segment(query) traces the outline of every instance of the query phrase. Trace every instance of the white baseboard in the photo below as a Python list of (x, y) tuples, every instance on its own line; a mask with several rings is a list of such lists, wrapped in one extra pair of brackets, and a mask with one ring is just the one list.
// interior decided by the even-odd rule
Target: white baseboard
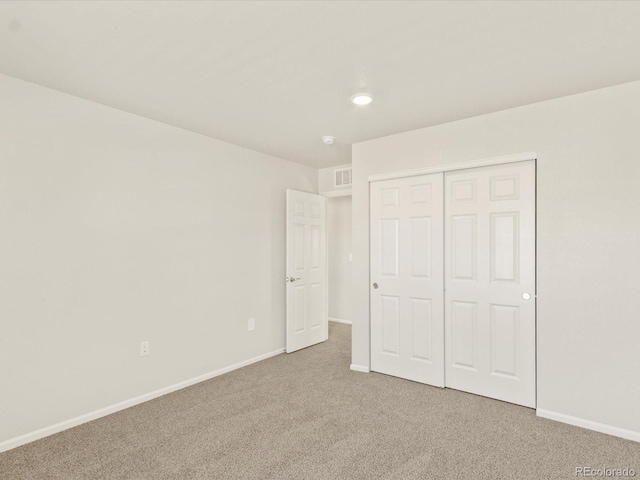
[(106, 407), (20, 436), (4, 441), (0, 443), (0, 452), (7, 451), (20, 446), (91, 421), (162, 396), (235, 370), (280, 354), (285, 352), (283, 348), (277, 350), (195, 377), (155, 391)]
[(633, 431), (596, 422), (555, 412), (542, 409), (537, 409), (535, 414), (539, 417), (545, 418), (595, 431), (630, 440), (640, 442), (640, 432)]
[(350, 367), (351, 370), (364, 373), (368, 373), (370, 372), (370, 368), (368, 366), (364, 366), (353, 364), (351, 364)]
[(352, 321), (348, 320), (341, 319), (335, 318), (328, 318), (329, 321), (337, 323), (352, 325)]

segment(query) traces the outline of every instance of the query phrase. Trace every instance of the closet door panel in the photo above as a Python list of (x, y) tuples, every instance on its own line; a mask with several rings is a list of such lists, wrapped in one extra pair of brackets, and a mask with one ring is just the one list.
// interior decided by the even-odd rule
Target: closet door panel
[(535, 163), (531, 161), (451, 172), (445, 174), (445, 372), (445, 386), (535, 408)]
[(441, 387), (444, 383), (443, 246), (443, 174), (434, 174), (372, 183), (370, 192), (371, 224), (371, 370)]

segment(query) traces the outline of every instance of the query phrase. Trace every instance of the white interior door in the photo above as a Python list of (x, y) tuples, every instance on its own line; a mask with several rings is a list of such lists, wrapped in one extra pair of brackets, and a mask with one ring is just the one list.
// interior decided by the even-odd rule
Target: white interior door
[(371, 183), (371, 318), (371, 370), (437, 386), (444, 387), (443, 274), (443, 178), (441, 173)]
[(289, 353), (328, 340), (327, 283), (326, 218), (326, 197), (293, 190), (287, 190), (286, 241), (286, 352)]
[(446, 386), (457, 389), (530, 407), (535, 406), (535, 163), (531, 161), (445, 173), (445, 316)]

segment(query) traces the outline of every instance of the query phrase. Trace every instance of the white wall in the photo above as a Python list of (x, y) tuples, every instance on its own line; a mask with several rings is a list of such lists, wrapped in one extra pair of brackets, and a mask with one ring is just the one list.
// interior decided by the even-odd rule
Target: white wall
[(566, 416), (565, 421), (595, 422), (592, 428), (625, 429), (621, 434), (640, 440), (640, 301), (638, 275), (640, 271), (640, 137), (640, 82), (627, 84), (356, 144), (353, 148), (353, 251), (354, 255), (353, 366), (369, 366), (369, 194), (367, 178), (373, 174), (442, 165), (530, 151), (537, 151), (537, 190), (538, 372), (538, 409)]
[(342, 196), (327, 199), (327, 228), (329, 275), (328, 285), (329, 289), (329, 318), (350, 321), (352, 305), (351, 284), (351, 264), (348, 257), (351, 252), (352, 237), (352, 216), (351, 211), (352, 203), (351, 196)]
[[(0, 446), (3, 441), (284, 347), (285, 309), (285, 188), (316, 192), (318, 171), (4, 76), (0, 76), (0, 389)], [(139, 358), (139, 341), (150, 340), (151, 356)], [(256, 331), (247, 331), (247, 318), (256, 318)]]

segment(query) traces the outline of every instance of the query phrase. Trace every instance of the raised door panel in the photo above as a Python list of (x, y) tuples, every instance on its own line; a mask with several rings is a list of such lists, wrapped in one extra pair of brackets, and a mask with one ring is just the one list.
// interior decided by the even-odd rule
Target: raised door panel
[(380, 229), (380, 248), (379, 257), (381, 264), (380, 272), (382, 276), (392, 276), (397, 277), (399, 270), (399, 219), (395, 218), (384, 218), (379, 221)]
[(412, 358), (428, 362), (432, 361), (433, 342), (432, 323), (432, 309), (431, 300), (422, 298), (410, 298), (411, 312), (411, 324)]
[(469, 302), (451, 301), (452, 343), (452, 354), (453, 358), (452, 363), (453, 367), (476, 370), (477, 364), (476, 358), (477, 340), (477, 304)]
[(419, 205), (426, 204), (430, 203), (432, 198), (432, 186), (430, 182), (424, 183), (414, 183), (410, 185), (411, 203), (415, 205)]
[(490, 268), (491, 280), (494, 282), (508, 282), (517, 283), (519, 280), (520, 245), (519, 212), (506, 212), (504, 213), (492, 213), (490, 216)]
[(323, 299), (322, 295), (323, 285), (320, 283), (312, 283), (308, 286), (309, 308), (309, 325), (311, 329), (320, 328), (322, 323), (322, 305)]
[(469, 215), (460, 215), (452, 216), (451, 221), (451, 245), (450, 249), (451, 269), (451, 278), (455, 280), (476, 280), (477, 256), (477, 218), (475, 214)]
[(519, 309), (517, 306), (495, 305), (490, 305), (491, 337), (491, 374), (497, 375), (507, 376), (514, 379), (518, 379), (518, 364), (520, 360), (519, 343), (520, 338), (519, 329)]
[(475, 203), (477, 199), (476, 189), (477, 191), (477, 180), (473, 178), (450, 182), (450, 200), (452, 204), (471, 203)]
[(321, 230), (319, 225), (311, 225), (310, 227), (311, 245), (310, 268), (315, 269), (321, 268), (322, 257), (321, 240)]
[(410, 235), (410, 257), (411, 273), (413, 277), (431, 278), (431, 259), (432, 255), (431, 234), (431, 217), (414, 217), (409, 219)]
[(305, 293), (306, 289), (303, 285), (297, 285), (293, 286), (294, 318), (295, 332), (298, 333), (306, 331), (306, 297)]
[(400, 298), (395, 296), (381, 295), (380, 298), (382, 346), (382, 352), (396, 356), (399, 354), (400, 316)]
[(294, 231), (294, 243), (292, 247), (294, 255), (294, 270), (299, 272), (305, 270), (305, 235), (306, 228), (305, 224), (295, 223), (293, 227)]
[(381, 198), (380, 207), (397, 207), (399, 203), (399, 187), (392, 187), (390, 188), (384, 188), (380, 190), (380, 200)]
[(490, 197), (491, 201), (511, 200), (515, 200), (519, 198), (520, 174), (512, 174), (510, 175), (492, 175), (490, 178)]

